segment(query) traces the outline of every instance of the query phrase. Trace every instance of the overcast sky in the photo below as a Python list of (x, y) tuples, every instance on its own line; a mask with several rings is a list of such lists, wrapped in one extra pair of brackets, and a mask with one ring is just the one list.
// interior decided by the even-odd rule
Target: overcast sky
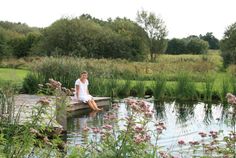
[(29, 26), (46, 27), (53, 23), (56, 20), (66, 16), (74, 17), (79, 16), (84, 13), (88, 13), (97, 18), (106, 20), (107, 18), (126, 17), (132, 20), (135, 20), (137, 11), (142, 9), (153, 12), (164, 20), (168, 30), (168, 38), (172, 38), (174, 37), (181, 38), (190, 35), (195, 35), (204, 34), (207, 32), (212, 32), (218, 38), (222, 38), (224, 32), (227, 26), (228, 26), (236, 21), (236, 0), (0, 0), (0, 20), (6, 21), (27, 23)]

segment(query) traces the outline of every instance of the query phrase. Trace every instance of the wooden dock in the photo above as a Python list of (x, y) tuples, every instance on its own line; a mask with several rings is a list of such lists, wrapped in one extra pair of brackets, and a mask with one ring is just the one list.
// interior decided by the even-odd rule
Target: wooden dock
[[(52, 104), (47, 108), (44, 121), (42, 124), (51, 124), (51, 126), (56, 127), (63, 127), (66, 131), (67, 127), (67, 117), (72, 115), (70, 113), (81, 110), (82, 111), (87, 109), (88, 110), (91, 108), (86, 104), (82, 102), (75, 102), (69, 99), (70, 101), (66, 109), (58, 109), (54, 104), (53, 106), (53, 101), (49, 104)], [(38, 102), (40, 98), (44, 97), (46, 96), (32, 95), (25, 94), (21, 94), (16, 96), (15, 97), (15, 116), (20, 110), (20, 118), (19, 122), (23, 124), (26, 121), (30, 121), (32, 113), (33, 110), (35, 106), (39, 106)], [(95, 102), (97, 103), (98, 107), (102, 108), (100, 107), (106, 108), (110, 106), (110, 97), (94, 97)], [(48, 96), (46, 97), (53, 98), (53, 96), (52, 96)], [(57, 115), (54, 114), (57, 112)], [(53, 117), (53, 121), (51, 121), (52, 119)]]
[[(67, 112), (71, 112), (76, 111), (78, 110), (89, 109), (89, 107), (86, 103), (80, 102), (75, 102), (71, 101), (69, 106), (67, 108)], [(110, 99), (111, 101), (110, 97), (94, 97), (95, 102), (97, 103), (98, 107), (102, 107), (109, 106), (110, 104)]]

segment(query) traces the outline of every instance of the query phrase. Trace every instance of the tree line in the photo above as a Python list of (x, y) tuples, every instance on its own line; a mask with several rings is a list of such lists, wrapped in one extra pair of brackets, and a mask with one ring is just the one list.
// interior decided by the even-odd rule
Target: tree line
[(138, 12), (136, 22), (126, 18), (121, 18), (101, 20), (86, 14), (81, 15), (80, 17), (72, 18), (65, 17), (56, 21), (46, 28), (41, 28), (29, 27), (28, 25), (20, 23), (15, 23), (0, 21), (0, 57), (16, 57), (18, 58), (28, 56), (73, 56), (91, 58), (119, 58), (131, 60), (155, 60), (157, 55), (162, 53), (173, 54), (201, 54), (206, 53), (208, 49), (217, 49), (221, 48), (223, 57), (226, 65), (231, 63), (235, 63), (235, 41), (236, 35), (235, 24), (232, 24), (225, 32), (224, 38), (220, 41), (210, 32), (198, 36), (192, 35), (188, 37), (180, 39), (176, 38), (171, 39), (167, 39), (168, 31), (163, 19), (157, 16), (153, 13), (142, 10)]

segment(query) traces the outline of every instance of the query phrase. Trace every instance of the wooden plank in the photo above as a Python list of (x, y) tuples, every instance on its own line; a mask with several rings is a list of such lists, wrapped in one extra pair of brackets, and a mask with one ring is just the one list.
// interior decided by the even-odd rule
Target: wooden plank
[[(62, 108), (56, 107), (51, 101), (51, 105), (47, 107), (47, 111), (46, 109), (47, 115), (43, 114), (45, 117), (44, 121), (40, 123), (47, 125), (50, 121), (51, 123), (53, 127), (59, 128), (63, 127), (64, 130), (68, 129), (67, 128), (67, 117), (74, 112), (81, 110), (81, 111), (85, 110), (89, 110), (89, 106), (87, 104), (80, 102), (72, 102), (72, 100), (66, 110), (64, 109), (66, 108)], [(43, 96), (35, 95), (21, 94), (16, 96), (15, 97), (15, 111), (14, 116), (15, 114), (16, 116), (19, 111), (20, 117), (19, 122), (20, 124), (24, 124), (24, 122), (32, 120), (31, 119), (32, 111), (34, 107), (41, 106), (36, 102), (42, 97), (46, 97), (53, 98), (53, 96)], [(110, 97), (94, 97), (94, 99), (98, 106), (101, 107), (106, 108), (104, 107), (109, 107), (110, 103)], [(53, 121), (51, 121), (48, 117), (48, 116), (53, 117)], [(55, 117), (55, 113), (56, 111), (56, 115)]]
[[(71, 101), (69, 106), (67, 108), (67, 112), (72, 112), (77, 110), (88, 109), (90, 108), (87, 103), (79, 102), (73, 102)], [(110, 104), (110, 99), (111, 101), (110, 97), (94, 97), (94, 99), (98, 106), (99, 107), (109, 106)]]

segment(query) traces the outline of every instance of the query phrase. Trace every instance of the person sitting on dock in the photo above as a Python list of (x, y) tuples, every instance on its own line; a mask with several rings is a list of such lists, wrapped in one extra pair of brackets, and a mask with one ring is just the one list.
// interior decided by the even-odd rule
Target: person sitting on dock
[(76, 80), (75, 85), (75, 98), (78, 98), (76, 99), (85, 103), (88, 103), (89, 107), (93, 110), (103, 110), (99, 108), (98, 107), (92, 96), (90, 95), (88, 89), (88, 85), (89, 83), (87, 77), (88, 79), (88, 75), (87, 71), (84, 71), (80, 73), (80, 78)]

